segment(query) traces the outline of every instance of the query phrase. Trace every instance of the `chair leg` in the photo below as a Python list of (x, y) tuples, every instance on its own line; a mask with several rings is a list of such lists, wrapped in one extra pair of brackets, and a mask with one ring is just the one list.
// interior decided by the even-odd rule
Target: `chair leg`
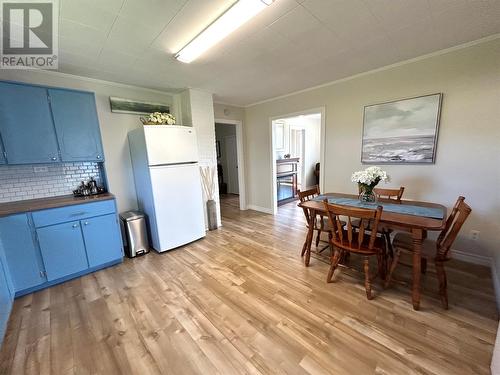
[(365, 256), (367, 257), (364, 257), (364, 262), (365, 282), (365, 286), (367, 298), (369, 300), (373, 299), (371, 287), (371, 283), (369, 267), (369, 257)]
[(301, 252), (301, 257), (303, 257), (305, 253), (307, 246), (307, 240), (306, 240), (303, 245)]
[(337, 249), (335, 249), (335, 252), (333, 258), (332, 256), (331, 264), (327, 277), (327, 283), (328, 283), (332, 282), (332, 278), (340, 260), (341, 256), (341, 251)]
[(388, 251), (389, 256), (392, 258), (394, 257), (393, 247), (391, 241), (390, 232), (385, 230), (383, 233), (386, 242), (386, 246)]
[(437, 274), (439, 282), (439, 292), (444, 309), (448, 309), (448, 305), (447, 284), (447, 280), (446, 273), (444, 267), (444, 263), (441, 261), (436, 261), (435, 264)]
[(316, 240), (315, 244), (316, 242), (316, 247), (320, 246), (319, 245), (320, 239), (320, 237), (322, 230), (318, 230), (317, 233)]
[(330, 257), (333, 257), (334, 253), (334, 250), (332, 240), (333, 237), (332, 232), (328, 231), (328, 238), (329, 242), (328, 240), (330, 251)]
[(401, 250), (397, 249), (394, 254), (391, 265), (389, 271), (388, 275), (386, 276), (385, 285), (384, 285), (386, 289), (388, 287), (391, 281), (392, 275), (399, 261), (400, 256), (401, 254)]
[(421, 272), (422, 274), (426, 274), (427, 268), (427, 260), (426, 258), (422, 258), (421, 261)]

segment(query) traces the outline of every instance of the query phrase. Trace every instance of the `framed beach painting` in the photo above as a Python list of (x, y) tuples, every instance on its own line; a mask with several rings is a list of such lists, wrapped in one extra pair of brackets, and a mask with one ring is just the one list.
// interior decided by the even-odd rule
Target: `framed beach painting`
[(109, 97), (110, 103), (111, 112), (119, 113), (134, 114), (149, 114), (155, 112), (170, 113), (170, 107), (166, 104), (150, 102), (134, 100), (127, 99), (115, 97)]
[(442, 93), (429, 95), (366, 106), (364, 110), (362, 152), (361, 162), (365, 164), (414, 164), (418, 163), (431, 164), (435, 161), (442, 97)]

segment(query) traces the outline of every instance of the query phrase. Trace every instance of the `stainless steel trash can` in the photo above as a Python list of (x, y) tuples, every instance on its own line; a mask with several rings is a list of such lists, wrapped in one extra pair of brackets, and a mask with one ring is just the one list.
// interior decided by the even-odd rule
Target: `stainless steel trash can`
[(124, 237), (126, 240), (125, 251), (127, 256), (131, 258), (148, 253), (149, 251), (149, 244), (146, 226), (145, 214), (139, 211), (128, 211), (121, 214), (120, 215)]

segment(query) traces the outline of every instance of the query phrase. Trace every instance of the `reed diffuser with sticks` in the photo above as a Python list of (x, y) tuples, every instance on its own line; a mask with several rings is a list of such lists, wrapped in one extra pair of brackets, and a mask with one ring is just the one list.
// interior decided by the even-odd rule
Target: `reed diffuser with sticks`
[(200, 167), (200, 171), (202, 179), (202, 183), (206, 198), (207, 198), (206, 206), (207, 210), (208, 224), (209, 230), (214, 230), (218, 228), (217, 221), (217, 215), (215, 197), (215, 182), (216, 178), (215, 173), (215, 168), (208, 166)]

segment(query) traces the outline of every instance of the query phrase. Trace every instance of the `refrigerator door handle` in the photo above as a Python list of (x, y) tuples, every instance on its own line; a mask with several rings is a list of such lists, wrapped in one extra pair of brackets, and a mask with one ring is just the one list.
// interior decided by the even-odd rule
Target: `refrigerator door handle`
[(199, 162), (195, 161), (191, 161), (189, 162), (185, 162), (171, 163), (159, 164), (149, 165), (150, 168), (160, 167), (173, 166), (191, 165), (197, 164)]

